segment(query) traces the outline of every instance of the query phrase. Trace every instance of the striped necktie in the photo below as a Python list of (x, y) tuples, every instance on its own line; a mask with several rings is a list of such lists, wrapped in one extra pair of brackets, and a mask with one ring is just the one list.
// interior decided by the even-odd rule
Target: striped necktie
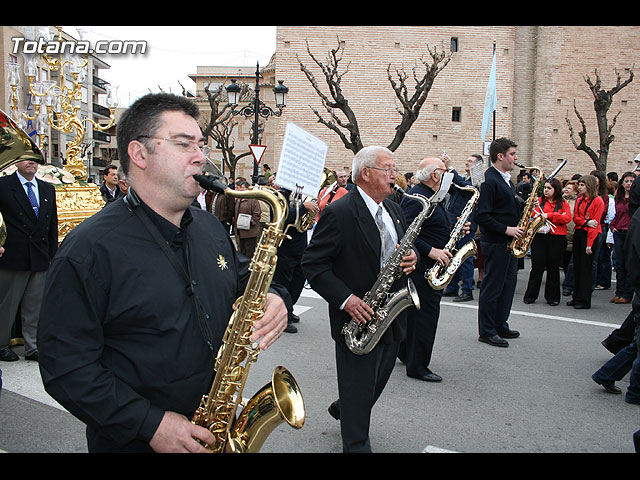
[(380, 265), (381, 270), (393, 253), (395, 246), (392, 238), (390, 233), (386, 227), (383, 221), (382, 214), (382, 206), (378, 206), (378, 209), (375, 217), (378, 228), (380, 232), (382, 245), (381, 252)]
[(37, 217), (38, 217), (39, 211), (39, 207), (37, 199), (35, 193), (33, 189), (33, 183), (29, 181), (27, 183), (26, 181), (27, 189), (27, 194), (28, 198), (36, 216)]

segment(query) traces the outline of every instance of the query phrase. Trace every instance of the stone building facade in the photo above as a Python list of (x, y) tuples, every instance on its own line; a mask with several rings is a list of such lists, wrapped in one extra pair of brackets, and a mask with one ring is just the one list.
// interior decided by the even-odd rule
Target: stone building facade
[[(300, 68), (299, 61), (311, 68), (324, 91), (328, 92), (322, 73), (307, 53), (307, 46), (320, 61), (327, 62), (329, 50), (345, 42), (341, 72), (349, 65), (340, 85), (356, 114), (365, 145), (379, 144), (386, 147), (391, 141), (400, 118), (396, 110), (396, 98), (387, 78), (387, 66), (404, 69), (410, 76), (407, 80), (410, 94), (413, 87), (411, 69), (416, 65), (418, 77), (422, 75), (421, 55), (431, 63), (426, 47), (450, 51), (452, 44), (457, 46), (448, 65), (437, 77), (417, 120), (396, 153), (396, 163), (401, 172), (413, 171), (424, 156), (439, 156), (444, 149), (454, 160), (454, 166), (461, 168), (465, 158), (472, 153), (484, 153), (481, 126), (486, 92), (495, 41), (497, 56), (497, 82), (496, 137), (508, 136), (518, 144), (519, 161), (526, 165), (536, 165), (549, 172), (564, 159), (569, 160), (561, 177), (568, 177), (575, 173), (587, 173), (595, 167), (585, 152), (575, 150), (565, 118), (568, 114), (575, 130), (581, 127), (573, 109), (574, 100), (587, 125), (587, 144), (597, 151), (599, 144), (592, 94), (584, 79), (587, 74), (593, 79), (597, 68), (606, 91), (616, 85), (615, 68), (625, 80), (631, 67), (640, 64), (640, 27), (562, 26), (351, 26), (278, 26), (275, 62), (275, 80), (284, 80), (289, 89), (287, 106), (281, 118), (275, 120), (275, 138), (269, 139), (276, 170), (287, 122), (294, 122), (328, 144), (327, 166), (333, 169), (350, 167), (353, 153), (346, 149), (337, 135), (318, 122), (311, 106), (325, 113), (320, 101)], [(608, 115), (609, 122), (620, 112), (613, 132), (615, 139), (610, 148), (608, 170), (621, 173), (633, 168), (633, 160), (640, 151), (640, 79), (636, 79), (616, 95)], [(493, 127), (485, 140), (493, 139)]]

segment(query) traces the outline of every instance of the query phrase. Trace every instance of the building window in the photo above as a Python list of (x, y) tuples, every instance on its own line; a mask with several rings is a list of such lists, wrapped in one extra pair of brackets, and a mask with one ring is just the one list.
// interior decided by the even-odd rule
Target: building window
[(453, 107), (452, 110), (452, 122), (460, 122), (461, 120), (461, 107)]
[(451, 37), (451, 52), (457, 52), (458, 50), (458, 38), (456, 37)]

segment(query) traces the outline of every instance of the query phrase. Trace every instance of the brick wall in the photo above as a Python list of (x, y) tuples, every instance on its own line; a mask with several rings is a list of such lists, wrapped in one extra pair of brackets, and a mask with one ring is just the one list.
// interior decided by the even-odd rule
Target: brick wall
[[(624, 69), (640, 63), (640, 28), (636, 27), (526, 26), (505, 27), (459, 26), (416, 27), (406, 26), (283, 26), (277, 28), (276, 79), (282, 79), (289, 88), (288, 105), (282, 118), (277, 120), (273, 149), (276, 167), (287, 121), (294, 122), (328, 144), (327, 166), (334, 169), (350, 166), (353, 154), (344, 147), (336, 134), (317, 122), (310, 105), (327, 115), (299, 66), (297, 58), (312, 69), (324, 92), (328, 91), (321, 72), (306, 52), (306, 40), (317, 59), (326, 62), (329, 50), (338, 46), (338, 37), (345, 45), (341, 70), (349, 69), (342, 79), (342, 88), (357, 116), (364, 144), (389, 145), (400, 117), (395, 110), (395, 96), (387, 78), (386, 65), (405, 69), (409, 75), (413, 66), (418, 64), (417, 75), (422, 76), (420, 57), (427, 54), (427, 47), (449, 50), (451, 38), (456, 36), (459, 45), (450, 62), (437, 77), (417, 120), (394, 156), (401, 172), (414, 171), (421, 158), (438, 155), (445, 149), (454, 158), (454, 166), (461, 167), (469, 153), (482, 153), (481, 124), (494, 40), (497, 48), (497, 85), (496, 136), (508, 136), (518, 143), (519, 162), (529, 165), (538, 165), (550, 172), (558, 163), (558, 159), (568, 159), (569, 163), (563, 172), (566, 176), (594, 168), (587, 154), (575, 150), (570, 140), (565, 118), (568, 109), (574, 129), (580, 126), (572, 111), (573, 99), (587, 122), (588, 133), (587, 142), (596, 150), (598, 146), (592, 95), (582, 77), (599, 69), (604, 87), (608, 90), (615, 85), (614, 68), (618, 68), (626, 79)], [(609, 121), (622, 109), (613, 133), (617, 136), (610, 150), (609, 169), (622, 172), (631, 168), (630, 162), (640, 151), (640, 128), (638, 114), (640, 79), (636, 79), (615, 97), (609, 115)], [(461, 107), (461, 122), (451, 122), (452, 107)], [(410, 75), (408, 81), (410, 95), (414, 84)], [(486, 140), (492, 140), (492, 129)]]

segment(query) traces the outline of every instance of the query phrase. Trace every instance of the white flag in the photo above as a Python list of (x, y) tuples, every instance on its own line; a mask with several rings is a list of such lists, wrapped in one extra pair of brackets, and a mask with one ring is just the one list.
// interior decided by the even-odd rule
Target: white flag
[(487, 89), (482, 124), (481, 140), (484, 142), (488, 133), (489, 133), (491, 121), (491, 114), (495, 111), (497, 102), (496, 81), (496, 53), (494, 50), (492, 65)]

